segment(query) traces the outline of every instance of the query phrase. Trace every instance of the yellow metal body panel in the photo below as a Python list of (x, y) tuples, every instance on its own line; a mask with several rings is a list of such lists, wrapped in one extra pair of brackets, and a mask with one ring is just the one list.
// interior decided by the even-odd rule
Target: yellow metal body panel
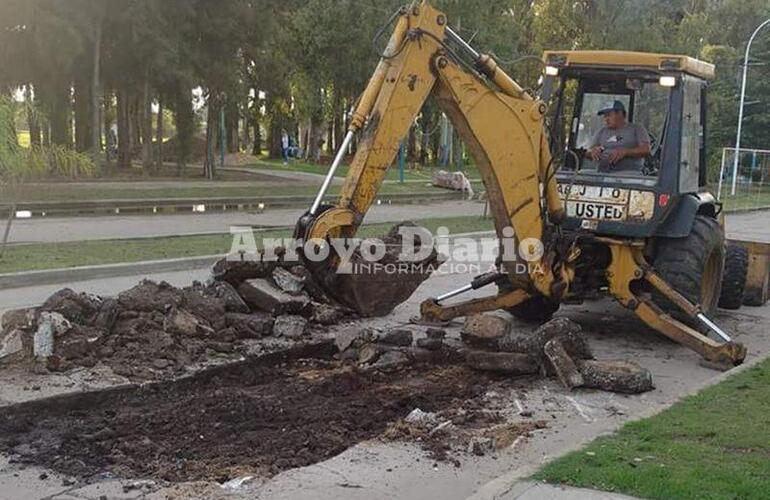
[(587, 50), (583, 51), (545, 51), (544, 60), (548, 65), (560, 60), (560, 65), (567, 67), (581, 67), (614, 68), (626, 70), (637, 68), (668, 72), (680, 72), (708, 80), (715, 79), (715, 65), (683, 55), (646, 53), (641, 52), (617, 51)]
[(744, 247), (748, 250), (749, 258), (749, 263), (746, 281), (746, 287), (745, 304), (752, 306), (762, 306), (770, 300), (770, 243), (766, 243), (745, 241), (732, 241), (730, 242)]

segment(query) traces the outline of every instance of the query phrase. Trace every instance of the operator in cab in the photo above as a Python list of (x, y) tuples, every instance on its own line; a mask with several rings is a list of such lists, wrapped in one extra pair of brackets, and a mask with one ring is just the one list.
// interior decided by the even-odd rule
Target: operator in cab
[(651, 141), (648, 133), (643, 126), (627, 122), (627, 112), (623, 102), (616, 100), (597, 113), (604, 119), (605, 126), (595, 134), (590, 143), (587, 158), (598, 162), (598, 171), (604, 173), (616, 173), (641, 174), (644, 168), (645, 158), (651, 153)]

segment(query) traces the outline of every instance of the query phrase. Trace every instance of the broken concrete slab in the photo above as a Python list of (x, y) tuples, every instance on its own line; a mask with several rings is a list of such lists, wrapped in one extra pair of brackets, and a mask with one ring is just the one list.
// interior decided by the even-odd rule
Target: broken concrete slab
[(410, 347), (413, 343), (413, 335), (412, 331), (405, 329), (394, 329), (386, 332), (380, 337), (379, 342), (386, 345), (401, 347)]
[(223, 281), (224, 282), (215, 282), (208, 288), (207, 293), (224, 301), (226, 312), (239, 313), (246, 314), (250, 312), (250, 308), (249, 307), (231, 284)]
[(237, 289), (246, 280), (265, 278), (269, 277), (278, 263), (277, 262), (243, 261), (236, 261), (227, 259), (223, 259), (214, 264), (212, 271), (212, 277), (214, 281), (224, 282), (228, 283)]
[(406, 353), (395, 350), (383, 352), (382, 354), (373, 365), (373, 368), (384, 370), (388, 370), (402, 367), (410, 363), (410, 358)]
[(209, 336), (213, 334), (214, 330), (210, 327), (202, 322), (197, 316), (184, 309), (180, 309), (174, 308), (165, 318), (164, 325), (164, 330), (173, 333), (189, 337)]
[(250, 305), (255, 308), (272, 314), (276, 316), (286, 314), (298, 314), (310, 303), (310, 299), (306, 294), (292, 295), (281, 290), (270, 281), (266, 279), (254, 279), (245, 281), (238, 289), (239, 295)]
[(365, 344), (376, 342), (380, 335), (379, 331), (371, 327), (362, 328), (359, 326), (353, 326), (340, 330), (335, 337), (335, 345), (340, 352), (343, 352), (350, 349), (363, 347)]
[(295, 340), (303, 337), (307, 331), (308, 321), (304, 317), (295, 315), (285, 315), (276, 318), (273, 328), (273, 335), (277, 337), (281, 337)]
[(608, 361), (582, 360), (577, 363), (584, 381), (584, 387), (629, 394), (637, 394), (652, 391), (654, 387), (651, 372), (632, 361)]
[(241, 314), (233, 312), (225, 314), (225, 320), (228, 328), (232, 328), (238, 338), (262, 338), (271, 335), (275, 320), (270, 314), (264, 313)]
[(0, 363), (7, 363), (19, 361), (24, 358), (24, 345), (22, 340), (24, 333), (21, 329), (14, 329), (4, 333), (0, 339)]
[(428, 338), (421, 338), (416, 341), (417, 347), (431, 351), (436, 351), (440, 350), (444, 347), (444, 343), (442, 339)]
[(0, 331), (5, 332), (9, 332), (13, 330), (29, 330), (34, 328), (35, 324), (35, 320), (37, 312), (37, 308), (27, 308), (23, 309), (10, 310), (5, 312), (0, 319)]
[(358, 363), (362, 365), (371, 364), (377, 361), (379, 358), (385, 351), (382, 346), (379, 346), (375, 344), (367, 344), (358, 349)]
[(121, 309), (126, 311), (145, 312), (156, 312), (164, 313), (175, 307), (180, 307), (182, 300), (182, 291), (165, 282), (156, 283), (150, 280), (145, 280), (136, 286), (117, 295), (117, 301)]
[(487, 314), (476, 314), (468, 317), (461, 332), (461, 337), (464, 342), (472, 346), (496, 348), (499, 340), (509, 333), (512, 323), (510, 319), (495, 315)]
[(72, 324), (62, 314), (55, 312), (41, 312), (37, 322), (37, 329), (34, 334), (33, 341), (33, 355), (39, 359), (44, 360), (54, 354), (55, 342), (56, 337), (66, 334), (72, 328)]
[(555, 338), (546, 343), (544, 350), (545, 356), (561, 382), (568, 390), (572, 390), (583, 385), (584, 380), (576, 364), (567, 352), (560, 338)]
[(465, 360), (467, 365), (474, 369), (482, 371), (488, 371), (511, 375), (524, 375), (535, 374), (539, 372), (539, 365), (535, 359), (527, 354), (515, 353), (503, 353), (483, 351), (467, 351)]
[(294, 274), (288, 270), (281, 267), (276, 267), (272, 273), (272, 279), (278, 288), (289, 294), (296, 295), (300, 294), (304, 289), (306, 278), (301, 277)]
[(546, 343), (555, 338), (561, 338), (563, 346), (571, 358), (575, 360), (582, 359), (593, 359), (593, 354), (580, 325), (566, 318), (557, 318), (540, 326), (532, 334), (524, 334), (516, 332), (511, 332), (499, 340), (497, 346), (500, 351), (505, 352), (526, 353), (536, 358), (544, 366), (549, 367), (544, 356), (544, 350)]

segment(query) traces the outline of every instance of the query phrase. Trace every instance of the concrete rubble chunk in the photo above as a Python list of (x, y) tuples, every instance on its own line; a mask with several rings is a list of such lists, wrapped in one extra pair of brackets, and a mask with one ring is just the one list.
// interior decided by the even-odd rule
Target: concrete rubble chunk
[(77, 293), (67, 287), (51, 295), (43, 304), (39, 310), (42, 312), (52, 312), (60, 314), (71, 322), (86, 323), (92, 320), (100, 308), (102, 300), (98, 297), (84, 293)]
[(375, 344), (367, 344), (358, 349), (358, 363), (362, 365), (370, 364), (376, 362), (385, 351), (379, 346)]
[(425, 333), (428, 339), (437, 340), (442, 340), (446, 338), (447, 334), (446, 330), (435, 328), (427, 328)]
[(186, 310), (182, 309), (173, 309), (166, 317), (164, 321), (164, 330), (173, 333), (184, 336), (192, 337), (207, 336), (211, 335), (215, 332), (209, 326), (204, 324), (197, 316)]
[(244, 282), (237, 290), (246, 303), (257, 309), (270, 313), (276, 316), (287, 314), (299, 314), (307, 305), (310, 301), (309, 297), (303, 294), (297, 295), (292, 295), (287, 293), (280, 289), (267, 279), (255, 279)]
[(497, 348), (498, 340), (507, 335), (511, 328), (511, 320), (500, 316), (488, 314), (477, 314), (467, 318), (461, 333), (462, 340), (467, 344), (471, 346)]
[(56, 341), (56, 337), (64, 335), (71, 329), (72, 325), (62, 314), (54, 312), (43, 312), (39, 314), (38, 322), (38, 326), (33, 339), (33, 355), (39, 359), (44, 360), (53, 355)]
[(410, 347), (413, 343), (413, 335), (412, 331), (405, 329), (393, 329), (384, 333), (379, 340), (380, 343), (387, 345), (401, 347)]
[(260, 338), (268, 336), (272, 334), (273, 327), (275, 320), (272, 316), (266, 313), (261, 313), (245, 314), (232, 312), (225, 315), (226, 325), (232, 329), (239, 338)]
[(0, 339), (0, 363), (3, 363), (19, 361), (24, 357), (23, 340), (24, 331), (18, 329), (14, 329), (4, 333), (3, 333)]
[(376, 329), (368, 327), (362, 328), (359, 326), (353, 326), (340, 330), (335, 337), (335, 344), (340, 353), (353, 348), (359, 348), (370, 343), (376, 342), (380, 334)]
[(181, 290), (178, 289), (165, 282), (156, 283), (150, 280), (144, 280), (139, 284), (132, 288), (121, 293), (116, 297), (120, 308), (125, 311), (144, 312), (156, 312), (164, 313), (175, 307), (180, 307), (183, 298)]
[(226, 312), (246, 314), (250, 312), (250, 308), (241, 297), (233, 286), (227, 282), (214, 282), (209, 288), (209, 293), (215, 297), (224, 301)]
[(544, 350), (546, 343), (555, 338), (560, 338), (563, 346), (573, 360), (584, 359), (593, 359), (593, 354), (580, 325), (566, 318), (557, 318), (542, 325), (530, 334), (511, 332), (499, 340), (498, 349), (503, 352), (512, 352), (525, 353), (537, 358), (544, 366), (549, 367), (544, 356)]
[(470, 351), (466, 353), (466, 364), (475, 370), (495, 372), (508, 375), (524, 375), (535, 374), (539, 372), (539, 365), (535, 359), (527, 354), (515, 353), (504, 353), (481, 351)]
[(0, 331), (5, 332), (10, 332), (14, 330), (30, 330), (34, 328), (37, 309), (33, 308), (29, 308), (25, 309), (19, 309), (6, 311), (0, 319)]
[(630, 394), (637, 394), (652, 391), (654, 387), (651, 373), (634, 362), (622, 360), (618, 361), (606, 361), (584, 360), (577, 363), (583, 378), (585, 387), (607, 391)]
[(302, 338), (306, 333), (308, 325), (308, 320), (301, 316), (291, 315), (285, 315), (277, 318), (273, 327), (273, 335), (277, 337), (281, 337), (296, 340)]
[(338, 324), (344, 318), (344, 313), (341, 309), (328, 304), (316, 302), (311, 302), (310, 307), (310, 320), (315, 323), (326, 326), (330, 326)]
[(584, 380), (577, 366), (566, 350), (563, 344), (559, 338), (555, 338), (546, 343), (544, 349), (544, 353), (547, 359), (550, 363), (558, 378), (567, 389), (572, 390), (583, 385)]
[(373, 365), (373, 368), (383, 370), (399, 368), (410, 363), (410, 358), (406, 353), (395, 350), (391, 350), (383, 353)]
[(444, 347), (444, 343), (442, 339), (425, 338), (421, 338), (416, 341), (417, 347), (431, 351), (436, 351), (440, 350)]
[(253, 279), (268, 278), (277, 264), (277, 262), (264, 262), (248, 260), (239, 261), (228, 259), (222, 259), (215, 264), (212, 270), (212, 277), (214, 281), (228, 283), (237, 289), (243, 282)]
[(91, 322), (91, 326), (108, 331), (111, 331), (115, 323), (119, 313), (119, 309), (118, 302), (113, 299), (105, 299), (102, 303), (100, 308), (93, 320)]
[(438, 424), (438, 416), (434, 413), (430, 412), (426, 412), (420, 409), (421, 408), (416, 408), (411, 412), (404, 418), (405, 422), (412, 424), (417, 425), (428, 427), (434, 426)]
[(483, 456), (494, 451), (495, 449), (495, 443), (494, 439), (485, 437), (474, 437), (469, 441), (467, 452), (474, 455), (479, 456)]
[(289, 294), (296, 295), (301, 293), (304, 289), (305, 279), (294, 274), (285, 268), (278, 267), (273, 270), (272, 279), (278, 288)]

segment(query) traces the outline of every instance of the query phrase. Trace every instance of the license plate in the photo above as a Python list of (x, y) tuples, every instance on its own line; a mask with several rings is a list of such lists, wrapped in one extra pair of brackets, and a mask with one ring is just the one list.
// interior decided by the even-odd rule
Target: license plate
[(580, 185), (571, 185), (560, 184), (558, 188), (561, 198), (567, 201), (566, 206), (568, 217), (594, 221), (624, 221), (629, 220), (638, 221), (651, 219), (654, 211), (654, 193), (609, 187)]

